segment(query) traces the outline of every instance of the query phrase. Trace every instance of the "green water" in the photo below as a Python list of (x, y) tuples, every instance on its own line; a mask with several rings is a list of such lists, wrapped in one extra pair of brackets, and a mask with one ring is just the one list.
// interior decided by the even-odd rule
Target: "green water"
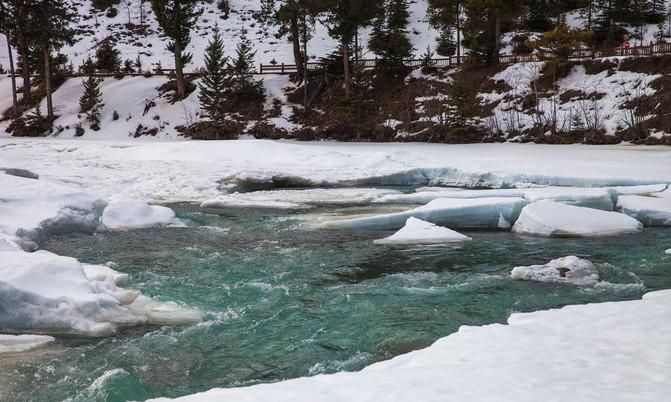
[[(53, 238), (41, 245), (45, 249), (90, 263), (116, 262), (117, 270), (131, 274), (130, 286), (158, 299), (176, 301), (205, 312), (205, 322), (188, 327), (144, 327), (127, 330), (113, 337), (101, 339), (58, 338), (56, 350), (39, 357), (0, 366), (4, 384), (0, 391), (2, 401), (121, 401), (183, 395), (217, 387), (232, 387), (343, 370), (358, 370), (377, 361), (426, 346), (463, 326), (504, 322), (510, 313), (552, 308), (570, 304), (639, 298), (646, 291), (671, 287), (671, 258), (662, 252), (671, 246), (671, 229), (648, 229), (642, 234), (596, 239), (546, 239), (491, 232), (468, 232), (474, 241), (458, 246), (393, 248), (373, 245), (371, 241), (389, 233), (311, 229), (304, 215), (243, 210), (204, 211), (195, 206), (181, 204), (172, 206), (191, 226), (89, 235), (73, 234)], [(540, 263), (571, 254), (597, 262), (602, 280), (608, 283), (590, 287), (513, 281), (508, 277), (512, 266)]]

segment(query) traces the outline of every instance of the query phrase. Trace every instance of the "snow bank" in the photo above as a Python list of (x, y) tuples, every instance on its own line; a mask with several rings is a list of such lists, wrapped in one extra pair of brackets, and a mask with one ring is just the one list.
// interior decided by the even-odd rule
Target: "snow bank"
[(420, 220), (413, 217), (408, 218), (404, 227), (392, 235), (388, 237), (374, 241), (375, 244), (427, 244), (442, 243), (459, 242), (471, 240), (471, 238), (444, 227), (437, 226), (431, 223)]
[(642, 224), (636, 220), (624, 214), (568, 205), (550, 201), (540, 201), (528, 205), (523, 209), (513, 228), (513, 232), (549, 236), (566, 236), (573, 237), (611, 235), (636, 232), (642, 230)]
[[(671, 364), (668, 335), (671, 330), (671, 290), (647, 293), (641, 300), (569, 306), (559, 309), (511, 315), (507, 325), (495, 324), (479, 327), (462, 326), (458, 332), (441, 339), (428, 348), (403, 355), (368, 367), (359, 372), (344, 372), (239, 388), (217, 389), (175, 399), (180, 402), (208, 402), (221, 401), (252, 402), (263, 401), (286, 402), (317, 401), (321, 402), (360, 401), (466, 401), (529, 402), (566, 400), (616, 402), (632, 401), (647, 402), (666, 400), (671, 390)], [(167, 402), (169, 398), (157, 398), (152, 402)]]
[(633, 195), (627, 195), (618, 197), (617, 207), (621, 212), (638, 220), (646, 226), (671, 226), (671, 198), (665, 198), (649, 197)]
[(521, 266), (513, 268), (511, 272), (512, 279), (517, 280), (523, 280), (543, 282), (569, 283), (579, 285), (591, 285), (596, 284), (599, 278), (598, 271), (595, 265), (587, 260), (572, 256), (568, 256), (561, 258), (555, 259), (544, 265)]
[(331, 227), (354, 229), (385, 230), (398, 229), (403, 226), (408, 218), (413, 217), (436, 224), (454, 227), (475, 228), (508, 228), (516, 220), (526, 203), (525, 199), (510, 197), (491, 197), (489, 198), (465, 199), (456, 199), (446, 198), (434, 200), (424, 206), (402, 212), (344, 220), (327, 222), (324, 226)]
[(3, 252), (0, 268), (0, 309), (4, 312), (0, 317), (0, 327), (20, 331), (61, 334), (73, 334), (89, 336), (103, 336), (111, 334), (121, 327), (145, 324), (168, 324), (175, 325), (192, 323), (201, 319), (197, 312), (180, 307), (173, 303), (159, 303), (141, 295), (137, 291), (124, 289), (117, 285), (126, 277), (108, 268), (82, 264), (73, 258), (59, 256), (45, 251), (30, 252)]
[(174, 224), (179, 222), (176, 218), (173, 210), (169, 208), (161, 206), (151, 206), (143, 201), (135, 200), (124, 200), (110, 203), (104, 210), (102, 216), (102, 223), (107, 229), (116, 230), (144, 228)]
[(0, 174), (0, 231), (10, 235), (16, 235), (22, 238), (34, 240), (49, 234), (76, 231), (94, 231), (99, 224), (100, 216), (106, 202), (80, 190), (71, 187), (56, 183), (4, 174)]
[(7, 353), (16, 353), (26, 351), (40, 347), (55, 341), (54, 337), (41, 335), (10, 335), (0, 334), (0, 354)]
[(158, 202), (204, 200), (217, 197), (237, 177), (254, 177), (272, 182), (273, 177), (292, 178), (303, 187), (319, 185), (368, 187), (394, 185), (428, 185), (504, 188), (534, 185), (599, 187), (667, 183), (671, 183), (671, 153), (661, 148), (625, 145), (605, 146), (514, 144), (363, 144), (326, 142), (308, 143), (281, 141), (248, 140), (213, 142), (187, 141), (116, 141), (31, 139), (0, 139), (0, 157), (3, 166), (19, 166), (38, 173), (42, 179), (64, 180), (104, 199), (139, 199)]

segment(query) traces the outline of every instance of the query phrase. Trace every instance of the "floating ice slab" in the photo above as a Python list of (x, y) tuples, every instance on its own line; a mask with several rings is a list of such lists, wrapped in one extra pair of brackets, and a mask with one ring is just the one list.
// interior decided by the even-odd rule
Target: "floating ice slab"
[(546, 200), (558, 202), (571, 205), (599, 209), (609, 211), (613, 211), (613, 203), (610, 191), (606, 188), (591, 188), (569, 187), (548, 187), (544, 188), (538, 188), (526, 189), (524, 192), (524, 198), (533, 203), (537, 201)]
[(34, 240), (40, 237), (55, 233), (75, 231), (94, 231), (99, 224), (101, 212), (105, 205), (105, 202), (80, 190), (63, 185), (42, 180), (21, 177), (0, 173), (0, 232)]
[(515, 197), (520, 198), (524, 197), (524, 191), (517, 189), (495, 189), (473, 190), (467, 190), (447, 188), (427, 188), (423, 189), (417, 189), (416, 193), (404, 194), (392, 194), (383, 196), (373, 201), (377, 203), (398, 204), (425, 204), (440, 198), (476, 198), (499, 197)]
[(599, 275), (596, 266), (590, 261), (573, 256), (569, 256), (561, 258), (555, 259), (544, 265), (521, 266), (513, 268), (511, 272), (512, 279), (517, 280), (523, 280), (543, 282), (569, 283), (579, 285), (592, 285), (598, 283)]
[(412, 217), (409, 217), (404, 227), (392, 235), (388, 237), (374, 241), (375, 244), (435, 244), (466, 241), (471, 240), (471, 238), (452, 230)]
[(0, 354), (7, 353), (16, 353), (26, 351), (40, 347), (55, 341), (54, 337), (43, 335), (10, 335), (0, 334)]
[(671, 226), (671, 198), (666, 198), (650, 197), (634, 195), (625, 195), (618, 197), (617, 207), (621, 212), (638, 220), (646, 226)]
[(135, 200), (123, 200), (110, 203), (103, 212), (102, 217), (102, 223), (107, 229), (114, 230), (118, 230), (144, 228), (174, 224), (178, 223), (173, 210), (169, 208), (161, 206), (152, 206), (143, 201)]
[(0, 268), (0, 290), (3, 312), (0, 316), (0, 327), (21, 331), (44, 333), (60, 333), (90, 336), (103, 336), (111, 334), (122, 327), (144, 324), (183, 324), (195, 322), (200, 318), (198, 313), (173, 304), (159, 303), (141, 295), (136, 291), (117, 287), (118, 283), (125, 276), (107, 268), (81, 264), (74, 258), (60, 256), (44, 251), (34, 253), (18, 252), (3, 252)]
[(237, 193), (219, 197), (202, 203), (200, 207), (207, 208), (242, 207), (288, 209), (304, 209), (314, 205), (351, 205), (366, 204), (385, 196), (401, 194), (401, 192), (396, 190), (368, 188), (344, 188), (324, 189), (318, 188), (315, 189), (277, 190), (269, 191), (260, 191), (245, 193)]
[(540, 201), (528, 205), (523, 209), (513, 228), (513, 232), (549, 236), (560, 236), (575, 237), (612, 235), (642, 231), (643, 226), (640, 222), (626, 215), (614, 212), (610, 212), (589, 208), (568, 205), (551, 201)]
[[(513, 402), (561, 401), (620, 402), (628, 401), (655, 402), (668, 399), (671, 376), (669, 356), (669, 334), (671, 330), (671, 289), (645, 294), (642, 300), (569, 306), (559, 309), (511, 315), (507, 325), (495, 324), (479, 327), (462, 326), (458, 332), (441, 339), (429, 347), (372, 365), (358, 372), (344, 372), (236, 388), (217, 389), (174, 399), (180, 402), (214, 402), (225, 401), (248, 402), (335, 402), (480, 401)], [(160, 398), (151, 402), (166, 402), (172, 399)]]
[(668, 188), (668, 184), (654, 184), (650, 185), (626, 186), (620, 186), (610, 187), (609, 190), (614, 194), (618, 196), (621, 195), (650, 195), (662, 192)]
[(391, 230), (402, 228), (408, 218), (413, 217), (436, 224), (453, 227), (472, 228), (509, 228), (512, 222), (516, 220), (522, 209), (527, 203), (524, 199), (512, 197), (491, 197), (489, 198), (465, 199), (442, 198), (434, 200), (424, 206), (402, 212), (337, 221), (332, 221), (324, 224), (328, 227), (334, 227), (354, 229)]

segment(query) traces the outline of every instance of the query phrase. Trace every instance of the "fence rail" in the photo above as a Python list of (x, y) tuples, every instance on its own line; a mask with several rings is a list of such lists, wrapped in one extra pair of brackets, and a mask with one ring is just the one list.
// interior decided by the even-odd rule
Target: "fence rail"
[[(603, 49), (590, 49), (584, 48), (572, 50), (568, 56), (569, 60), (601, 59), (611, 57), (649, 57), (666, 54), (671, 54), (671, 43), (656, 43), (648, 46), (622, 47)], [(454, 56), (446, 58), (414, 59), (404, 60), (403, 64), (411, 69), (425, 66), (439, 68), (444, 68), (467, 63), (477, 63), (476, 59), (471, 56)], [(499, 64), (512, 64), (522, 62), (533, 62), (556, 59), (557, 55), (551, 52), (543, 51), (531, 54), (499, 55)], [(293, 64), (260, 64), (259, 74), (289, 74), (297, 72), (297, 66)], [(383, 60), (377, 59), (363, 59), (355, 60), (352, 64), (365, 69), (376, 69)], [(318, 62), (311, 62), (307, 64), (309, 71), (320, 70), (326, 68), (326, 63)]]

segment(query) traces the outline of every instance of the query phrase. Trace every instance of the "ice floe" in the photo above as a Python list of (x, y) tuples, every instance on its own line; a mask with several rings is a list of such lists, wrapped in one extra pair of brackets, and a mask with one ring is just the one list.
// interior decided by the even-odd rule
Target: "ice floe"
[(412, 217), (407, 219), (405, 226), (391, 236), (381, 239), (375, 240), (374, 244), (434, 244), (466, 241), (471, 240), (471, 238), (450, 229), (443, 227)]
[(634, 195), (625, 195), (618, 197), (617, 207), (621, 212), (638, 220), (646, 226), (671, 226), (671, 198), (666, 198), (650, 197)]
[(82, 264), (74, 258), (60, 256), (44, 251), (29, 253), (18, 251), (2, 252), (2, 264), (0, 268), (0, 309), (4, 312), (0, 317), (0, 328), (24, 332), (58, 334), (73, 334), (89, 336), (103, 336), (111, 334), (123, 327), (145, 324), (186, 324), (198, 321), (201, 317), (198, 312), (181, 307), (173, 303), (160, 303), (143, 296), (139, 292), (118, 287), (119, 282), (127, 277), (109, 268)]
[(321, 205), (357, 205), (366, 204), (385, 196), (401, 194), (399, 190), (368, 188), (317, 188), (313, 189), (278, 190), (264, 191), (259, 191), (244, 193), (237, 193), (220, 196), (214, 199), (204, 201), (200, 206), (204, 208), (215, 208), (240, 207), (286, 209), (303, 209)]
[(44, 346), (55, 341), (54, 337), (43, 335), (26, 335), (28, 334), (16, 335), (0, 334), (0, 354), (7, 353), (15, 353), (22, 352)]
[[(426, 402), (451, 401), (504, 401), (527, 402), (569, 400), (609, 402), (620, 401), (654, 402), (668, 399), (670, 389), (669, 336), (671, 329), (671, 289), (645, 294), (641, 300), (569, 306), (560, 309), (511, 314), (507, 325), (495, 324), (478, 327), (462, 326), (458, 332), (438, 340), (430, 347), (375, 364), (360, 371), (315, 376), (246, 387), (216, 389), (174, 399), (180, 402), (211, 402), (229, 400), (239, 402), (298, 402), (307, 401), (332, 402), (349, 401), (358, 402), (382, 400), (386, 402), (404, 402), (414, 400)], [(167, 402), (170, 398), (157, 398), (151, 402)]]
[(146, 202), (138, 200), (123, 200), (110, 203), (104, 210), (102, 214), (102, 223), (105, 228), (112, 230), (134, 229), (175, 224), (180, 224), (176, 218), (173, 210), (167, 207), (155, 205), (148, 205)]
[(579, 237), (612, 235), (638, 232), (644, 227), (639, 221), (623, 214), (582, 207), (573, 206), (551, 201), (539, 201), (525, 206), (511, 230), (517, 233), (551, 236)]
[(331, 227), (354, 229), (385, 230), (392, 230), (401, 228), (409, 217), (413, 217), (439, 225), (464, 228), (508, 228), (516, 220), (527, 201), (523, 199), (514, 197), (491, 197), (472, 199), (439, 198), (423, 206), (402, 212), (328, 222), (324, 226)]
[(98, 227), (102, 210), (107, 204), (100, 199), (78, 189), (57, 183), (5, 174), (0, 174), (0, 231), (10, 235), (15, 235), (25, 239), (35, 240), (51, 234), (74, 231), (83, 231), (92, 232)]
[(519, 266), (512, 269), (511, 274), (512, 279), (517, 280), (524, 280), (542, 282), (546, 282), (569, 283), (579, 285), (593, 285), (597, 283), (599, 279), (598, 271), (595, 265), (590, 261), (573, 256), (568, 256), (553, 260), (543, 265)]

